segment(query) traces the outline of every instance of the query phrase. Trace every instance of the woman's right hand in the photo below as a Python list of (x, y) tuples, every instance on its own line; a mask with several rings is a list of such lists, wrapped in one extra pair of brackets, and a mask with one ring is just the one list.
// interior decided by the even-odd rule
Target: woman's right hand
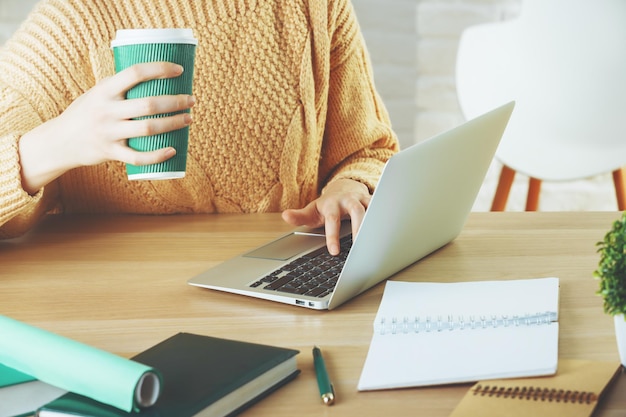
[(183, 69), (180, 65), (164, 62), (136, 64), (101, 81), (77, 99), (59, 116), (46, 122), (22, 136), (19, 146), (23, 188), (32, 194), (68, 170), (81, 166), (93, 165), (112, 160), (138, 165), (145, 165), (161, 162), (174, 156), (175, 150), (171, 147), (148, 152), (139, 152), (128, 147), (127, 138), (152, 135), (182, 128), (192, 123), (190, 113), (181, 113), (162, 118), (132, 119), (144, 116), (175, 112), (191, 108), (196, 100), (190, 95), (156, 96), (129, 100), (125, 99), (126, 92), (139, 83), (153, 79), (172, 78), (182, 74)]

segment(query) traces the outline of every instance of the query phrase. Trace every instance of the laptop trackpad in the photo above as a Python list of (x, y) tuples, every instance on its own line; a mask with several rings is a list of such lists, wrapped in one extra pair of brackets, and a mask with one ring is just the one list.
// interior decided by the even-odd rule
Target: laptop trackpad
[(291, 233), (250, 252), (242, 256), (248, 257), (270, 259), (284, 261), (304, 251), (309, 250), (321, 245), (325, 244), (325, 236), (304, 234)]

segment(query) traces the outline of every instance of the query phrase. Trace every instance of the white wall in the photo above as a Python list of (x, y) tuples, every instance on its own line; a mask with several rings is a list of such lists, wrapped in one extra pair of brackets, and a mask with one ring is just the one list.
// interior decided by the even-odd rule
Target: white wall
[[(372, 59), (377, 86), (390, 112), (391, 119), (403, 147), (410, 145), (456, 125), (464, 120), (457, 102), (454, 75), (455, 60), (459, 37), (464, 29), (470, 25), (513, 18), (519, 11), (522, 0), (352, 0)], [(616, 210), (616, 204), (610, 174), (591, 179), (567, 183), (544, 183), (540, 203), (540, 210)], [(0, 0), (0, 46), (7, 39), (34, 5), (37, 0)], [(499, 165), (495, 162), (486, 179), (474, 209), (478, 211), (488, 210), (497, 179)], [(525, 178), (518, 175), (509, 199), (508, 210), (523, 210), (526, 184)]]
[[(522, 0), (353, 0), (372, 58), (377, 84), (390, 111), (392, 120), (403, 146), (425, 139), (437, 133), (448, 129), (464, 121), (457, 101), (454, 76), (455, 61), (459, 38), (463, 30), (471, 25), (515, 18), (522, 5)], [(546, 211), (573, 210), (617, 210), (616, 201), (611, 176), (607, 174), (587, 180), (562, 183), (543, 183), (539, 209)], [(489, 210), (501, 166), (495, 161), (489, 172), (474, 208), (477, 212)], [(527, 185), (527, 178), (517, 175), (507, 206), (508, 210), (524, 210)], [(408, 78), (400, 82), (394, 75), (401, 75)], [(407, 55), (414, 50), (414, 62)], [(407, 86), (412, 82), (414, 86), (410, 94)]]
[(28, 13), (37, 2), (37, 0), (0, 0), (0, 45), (4, 44), (6, 40), (15, 30)]

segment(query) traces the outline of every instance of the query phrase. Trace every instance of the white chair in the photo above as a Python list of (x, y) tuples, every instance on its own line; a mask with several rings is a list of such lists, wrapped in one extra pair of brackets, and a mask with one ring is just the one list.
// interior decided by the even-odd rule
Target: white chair
[(518, 172), (530, 178), (526, 210), (537, 210), (541, 181), (566, 181), (587, 178), (612, 171), (619, 210), (626, 210), (626, 173), (622, 167), (626, 166), (626, 0), (523, 0), (519, 17), (505, 22), (476, 25), (465, 30), (461, 37), (457, 58), (456, 79), (459, 104), (465, 117), (471, 118), (510, 100), (516, 100), (516, 106), (495, 157), (503, 166), (491, 210), (504, 210), (514, 176)]

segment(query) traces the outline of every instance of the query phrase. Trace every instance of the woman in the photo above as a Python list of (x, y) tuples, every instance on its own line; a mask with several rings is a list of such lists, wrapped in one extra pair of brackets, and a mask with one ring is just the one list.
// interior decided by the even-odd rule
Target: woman
[[(152, 214), (283, 211), (283, 218), (292, 225), (325, 226), (329, 251), (338, 254), (338, 231), (341, 218), (351, 217), (353, 232), (357, 231), (385, 161), (399, 148), (382, 102), (375, 90), (368, 56), (349, 0), (208, 0), (204, 1), (142, 0), (99, 2), (84, 0), (42, 0), (0, 53), (0, 236), (7, 238), (25, 233), (46, 212), (83, 213), (141, 213)], [(198, 41), (192, 96), (164, 96), (125, 101), (125, 91), (144, 80), (179, 76), (183, 68), (171, 63), (139, 64), (115, 75), (110, 43), (119, 28), (190, 27)], [(185, 179), (164, 181), (127, 181), (125, 163), (141, 165), (168, 160), (175, 152), (170, 148), (141, 153), (127, 147), (127, 138), (177, 129), (190, 124), (190, 140)], [(164, 118), (131, 120), (143, 116), (192, 108), (191, 112)]]

